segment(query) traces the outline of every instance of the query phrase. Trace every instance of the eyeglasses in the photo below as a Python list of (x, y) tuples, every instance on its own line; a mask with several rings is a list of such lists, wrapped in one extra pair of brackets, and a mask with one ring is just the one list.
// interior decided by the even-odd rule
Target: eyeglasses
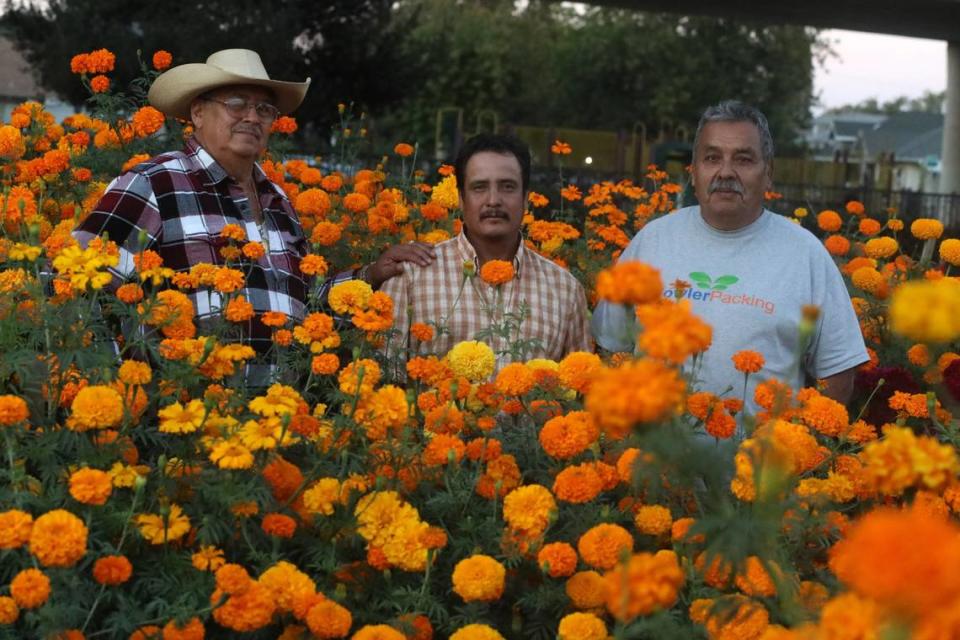
[(258, 103), (254, 103), (240, 97), (232, 97), (225, 100), (220, 100), (212, 98), (203, 98), (207, 101), (215, 102), (224, 105), (230, 115), (238, 118), (246, 115), (251, 107), (253, 107), (259, 119), (264, 122), (272, 122), (279, 116), (280, 112), (278, 108), (271, 104), (262, 102)]

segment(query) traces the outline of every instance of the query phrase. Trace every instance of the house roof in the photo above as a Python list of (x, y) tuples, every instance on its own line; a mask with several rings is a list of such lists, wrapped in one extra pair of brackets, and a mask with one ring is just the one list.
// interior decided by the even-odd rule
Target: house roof
[(898, 159), (922, 159), (934, 154), (939, 157), (942, 147), (941, 143), (934, 144), (933, 139), (942, 137), (944, 118), (942, 114), (919, 112), (899, 112), (891, 115), (876, 127), (864, 131), (864, 140), (868, 153), (872, 155), (883, 152), (894, 152)]

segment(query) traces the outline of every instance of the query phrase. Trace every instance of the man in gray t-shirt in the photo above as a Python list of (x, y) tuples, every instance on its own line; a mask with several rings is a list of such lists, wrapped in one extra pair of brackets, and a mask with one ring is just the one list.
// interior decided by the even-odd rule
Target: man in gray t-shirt
[[(827, 380), (825, 394), (845, 403), (851, 395), (855, 368), (869, 359), (844, 281), (829, 254), (812, 234), (783, 217), (763, 209), (764, 192), (771, 188), (773, 145), (765, 117), (759, 111), (742, 103), (726, 102), (707, 110), (701, 119), (695, 142), (692, 180), (700, 205), (681, 209), (656, 220), (636, 234), (619, 261), (640, 260), (660, 269), (667, 298), (677, 295), (671, 283), (680, 279), (690, 285), (681, 295), (692, 303), (693, 311), (713, 327), (713, 341), (697, 373), (699, 389), (721, 394), (732, 387), (731, 397), (740, 397), (743, 376), (734, 369), (730, 356), (747, 348), (762, 353), (766, 363), (746, 394), (752, 406), (753, 386), (761, 379), (776, 377), (799, 389), (806, 375)], [(626, 308), (601, 301), (593, 316), (593, 329), (598, 345), (609, 351), (631, 351), (635, 347)], [(799, 325), (804, 305), (816, 305), (821, 312), (806, 352), (799, 354)]]

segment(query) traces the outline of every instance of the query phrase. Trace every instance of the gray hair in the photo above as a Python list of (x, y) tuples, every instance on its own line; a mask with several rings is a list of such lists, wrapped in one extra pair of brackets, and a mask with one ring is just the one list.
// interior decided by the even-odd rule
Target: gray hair
[(767, 166), (772, 163), (774, 156), (774, 145), (768, 122), (764, 114), (758, 109), (745, 103), (735, 100), (726, 100), (716, 105), (708, 107), (703, 113), (699, 121), (694, 140), (694, 153), (696, 151), (703, 128), (710, 122), (750, 122), (756, 126), (760, 136), (762, 157)]

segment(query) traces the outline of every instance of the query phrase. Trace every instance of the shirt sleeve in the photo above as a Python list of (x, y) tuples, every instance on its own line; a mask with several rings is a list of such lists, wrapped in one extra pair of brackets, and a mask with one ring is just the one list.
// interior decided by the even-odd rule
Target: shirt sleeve
[(125, 280), (135, 271), (133, 256), (143, 251), (156, 247), (162, 235), (162, 221), (153, 189), (149, 179), (141, 173), (129, 172), (113, 180), (88, 216), (78, 226), (72, 234), (84, 248), (94, 237), (103, 236), (116, 243), (119, 249), (119, 262), (117, 267), (110, 269), (116, 279)]
[(843, 278), (832, 259), (824, 252), (820, 258), (817, 278), (820, 282), (823, 293), (819, 298), (819, 313), (818, 322), (805, 358), (805, 368), (810, 375), (819, 378), (825, 378), (862, 364), (869, 360), (859, 323)]

